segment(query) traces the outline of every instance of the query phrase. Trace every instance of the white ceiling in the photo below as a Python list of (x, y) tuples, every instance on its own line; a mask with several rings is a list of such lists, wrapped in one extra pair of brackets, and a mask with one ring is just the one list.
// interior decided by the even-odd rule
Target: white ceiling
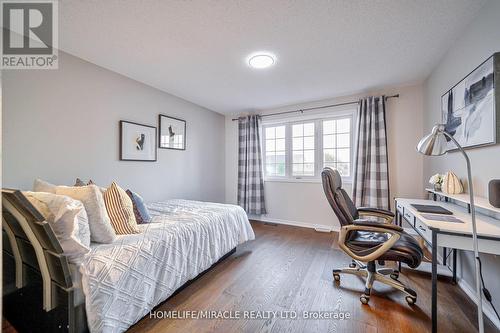
[[(374, 88), (423, 80), (486, 1), (480, 0), (380, 0), (294, 1), (275, 0), (243, 1), (233, 0), (163, 1), (159, 0), (133, 1), (106, 0), (100, 1), (65, 0), (60, 2), (59, 36), (61, 49), (84, 59), (218, 112), (228, 114), (258, 109), (263, 109), (361, 92)], [(266, 70), (253, 70), (246, 65), (245, 59), (248, 54), (260, 50), (271, 50), (278, 58), (276, 66)]]

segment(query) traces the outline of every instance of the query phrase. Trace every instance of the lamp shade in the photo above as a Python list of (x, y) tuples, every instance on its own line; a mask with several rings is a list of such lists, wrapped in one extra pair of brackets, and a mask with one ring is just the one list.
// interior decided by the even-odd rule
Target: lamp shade
[(432, 132), (421, 139), (417, 146), (417, 151), (425, 155), (434, 156), (444, 155), (447, 151), (447, 141), (444, 132), (444, 125), (440, 125), (433, 126)]

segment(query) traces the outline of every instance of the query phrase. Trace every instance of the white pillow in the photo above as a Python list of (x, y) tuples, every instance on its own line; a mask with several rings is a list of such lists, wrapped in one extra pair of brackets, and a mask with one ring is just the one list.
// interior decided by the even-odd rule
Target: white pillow
[(74, 187), (64, 186), (56, 186), (56, 194), (65, 195), (82, 202), (88, 215), (90, 229), (91, 239), (93, 242), (104, 243), (111, 243), (115, 241), (116, 235), (111, 223), (110, 219), (107, 213), (102, 193), (96, 185), (89, 185), (85, 186)]
[(44, 192), (56, 194), (56, 185), (50, 183), (40, 179), (36, 179), (34, 182), (33, 191), (36, 192)]
[(79, 263), (82, 256), (90, 251), (90, 233), (87, 215), (83, 205), (80, 201), (74, 200), (68, 197), (45, 192), (23, 192), (26, 197), (43, 216), (52, 228), (70, 262)]

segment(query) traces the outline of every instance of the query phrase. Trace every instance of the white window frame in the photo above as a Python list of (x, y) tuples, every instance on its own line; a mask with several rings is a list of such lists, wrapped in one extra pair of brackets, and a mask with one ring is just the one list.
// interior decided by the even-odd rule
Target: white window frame
[[(350, 108), (348, 109), (325, 113), (310, 115), (305, 115), (292, 117), (265, 119), (262, 123), (262, 159), (264, 174), (264, 181), (269, 182), (302, 182), (321, 183), (321, 172), (323, 168), (323, 121), (350, 118), (351, 125), (350, 138), (350, 177), (342, 177), (343, 181), (347, 183), (352, 183), (354, 168), (355, 139), (356, 127), (355, 128), (357, 110)], [(295, 124), (306, 123), (309, 122), (315, 122), (315, 172), (314, 176), (292, 176), (292, 126)], [(265, 152), (266, 133), (265, 129), (268, 127), (282, 126), (285, 125), (285, 143), (286, 147), (285, 160), (285, 176), (267, 176), (265, 168), (266, 166), (266, 150)]]
[[(286, 170), (289, 172), (285, 174), (291, 179), (310, 181), (315, 179), (317, 175), (317, 166), (318, 158), (317, 154), (318, 140), (318, 120), (314, 119), (315, 120), (305, 120), (289, 122), (286, 124), (288, 131), (287, 133), (290, 133), (290, 140), (285, 140), (287, 147), (287, 151), (286, 153), (289, 158), (286, 158), (287, 163)], [(314, 123), (314, 152), (315, 156), (314, 161), (314, 176), (301, 175), (303, 176), (293, 176), (293, 125), (302, 124), (306, 123)]]
[[(285, 176), (276, 176), (278, 175), (266, 176), (270, 179), (272, 178), (281, 179), (285, 179), (287, 174), (288, 174), (287, 170), (289, 162), (289, 144), (287, 139), (289, 134), (288, 132), (289, 130), (287, 125), (279, 123), (271, 125), (262, 125), (261, 144), (261, 150), (263, 167), (264, 179), (267, 174), (266, 169), (267, 171), (266, 159), (267, 155), (266, 146), (267, 137), (266, 139), (266, 128), (271, 127), (276, 127), (285, 126), (285, 138), (284, 136), (285, 144)], [(276, 140), (276, 138), (273, 139)]]

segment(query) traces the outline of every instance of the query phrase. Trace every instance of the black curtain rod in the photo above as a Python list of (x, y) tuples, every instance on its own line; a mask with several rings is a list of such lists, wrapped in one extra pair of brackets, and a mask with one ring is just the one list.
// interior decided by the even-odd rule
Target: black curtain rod
[[(265, 117), (279, 115), (298, 112), (302, 113), (305, 111), (327, 108), (331, 107), (335, 107), (348, 105), (359, 104), (359, 101), (351, 101), (353, 102), (348, 102), (333, 104), (315, 107), (306, 108), (302, 109), (287, 111), (280, 112), (268, 114), (261, 115), (261, 117)], [(386, 96), (385, 98), (386, 100), (392, 98), (399, 98), (399, 94), (394, 94), (396, 95)], [(232, 121), (236, 121), (240, 119), (238, 118), (233, 118)]]

